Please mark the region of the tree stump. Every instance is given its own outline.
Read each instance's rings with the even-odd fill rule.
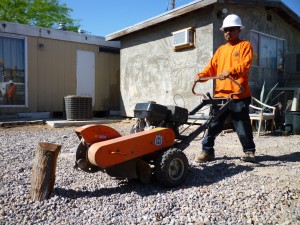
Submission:
[[[39,143],[38,150],[37,148],[35,158],[33,164],[31,183],[30,194],[32,200],[39,200],[39,201],[43,200],[48,199],[50,195],[53,190],[55,181],[55,173],[57,160],[61,147],[62,146],[54,144],[48,143]]]

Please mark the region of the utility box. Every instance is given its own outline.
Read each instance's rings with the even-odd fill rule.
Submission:
[[[293,134],[298,135],[300,134],[300,111],[288,111],[286,112],[285,113],[285,126],[291,126],[291,130]]]

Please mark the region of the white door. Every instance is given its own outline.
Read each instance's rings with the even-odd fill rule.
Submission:
[[[95,54],[96,53],[87,51],[77,50],[77,95],[80,96],[88,96],[92,97],[93,106],[94,106],[95,98]]]

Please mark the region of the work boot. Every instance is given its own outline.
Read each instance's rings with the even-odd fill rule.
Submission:
[[[255,156],[254,152],[245,152],[244,156],[242,157],[241,158],[242,161],[247,162],[255,162]]]
[[[195,162],[200,163],[201,163],[214,160],[215,156],[212,152],[212,154],[207,153],[203,151],[202,151],[199,156],[198,155],[195,159]]]

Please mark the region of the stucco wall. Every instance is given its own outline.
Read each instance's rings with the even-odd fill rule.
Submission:
[[[186,107],[190,110],[200,102],[200,98],[192,95],[191,89],[193,84],[193,77],[199,70],[205,66],[212,54],[212,47],[213,49],[211,14],[209,9],[205,9],[201,14],[197,13],[182,17],[178,19],[126,37],[121,41],[121,79],[122,115],[127,116],[133,116],[134,105],[139,102],[155,101],[160,104],[175,104]],[[194,27],[196,30],[196,47],[180,51],[173,51],[172,40],[172,32],[188,27]],[[203,83],[203,90],[212,90],[212,82]]]

